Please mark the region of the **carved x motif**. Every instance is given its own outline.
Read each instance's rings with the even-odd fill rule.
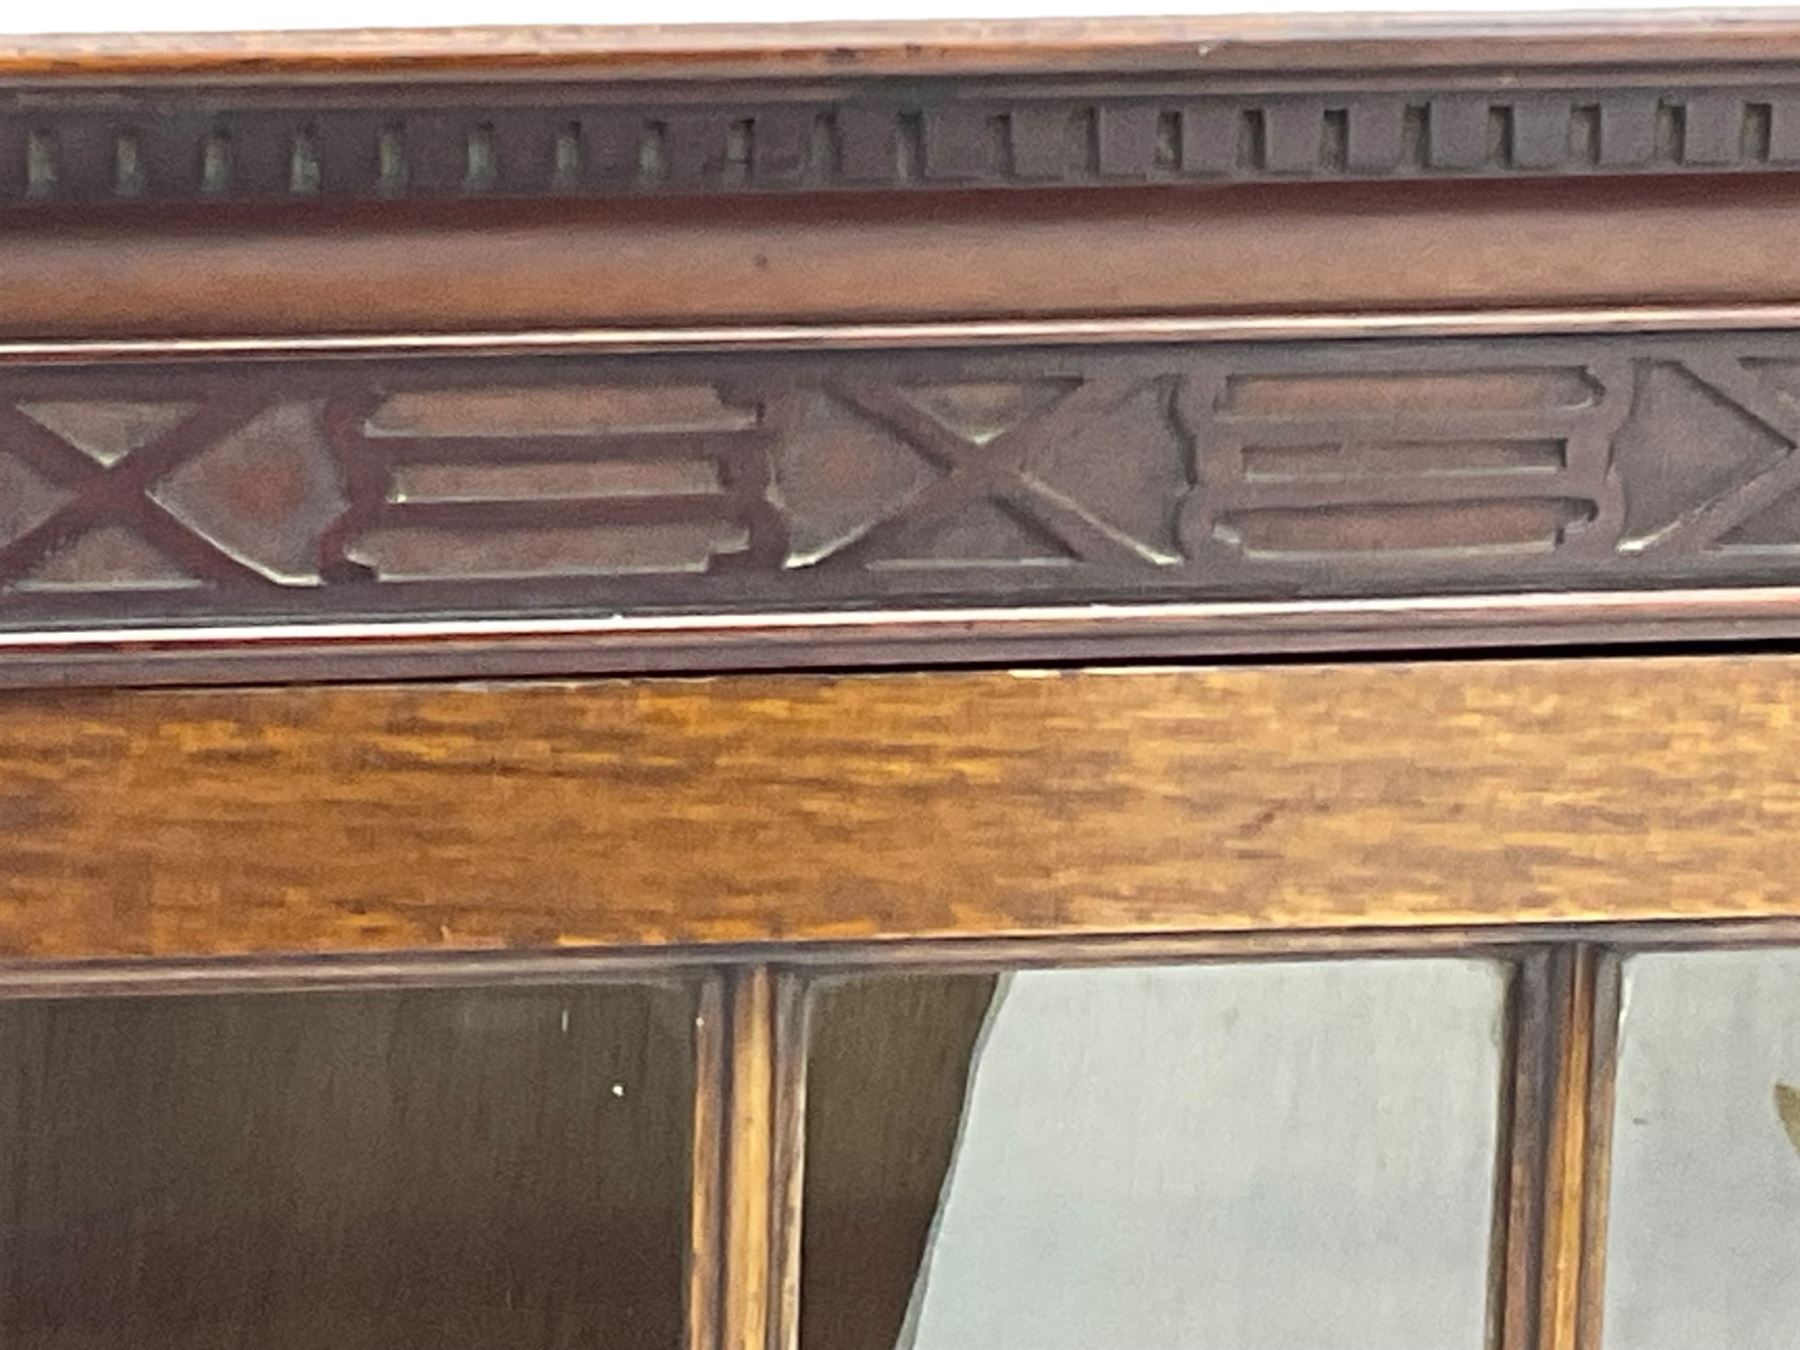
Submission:
[[[72,498],[23,534],[0,548],[0,580],[12,581],[24,576],[47,557],[98,526],[122,525],[201,581],[269,584],[268,579],[189,527],[149,494],[157,482],[188,458],[243,425],[263,409],[263,402],[220,398],[202,405],[190,416],[138,446],[110,465],[104,464],[11,405],[0,407],[0,447],[25,461],[44,478],[70,494]]]
[[[1078,505],[1031,477],[1028,461],[1057,442],[1083,434],[1095,419],[1111,413],[1141,382],[1134,380],[1088,380],[989,439],[971,439],[942,423],[889,384],[838,383],[832,392],[849,406],[878,422],[945,474],[820,561],[825,565],[857,566],[888,556],[904,556],[907,540],[980,500],[995,500],[1040,529],[1079,562],[1142,563],[1142,553],[1101,526]]]
[[[1705,550],[1741,523],[1753,517],[1800,486],[1800,453],[1790,453],[1766,470],[1738,482],[1730,490],[1652,536],[1627,547],[1628,551],[1643,553]],[[1790,446],[1800,446],[1800,428],[1793,409],[1768,391],[1740,360],[1730,357],[1686,358],[1680,363],[1692,377],[1738,411]]]

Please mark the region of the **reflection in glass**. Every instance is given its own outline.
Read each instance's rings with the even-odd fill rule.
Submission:
[[[693,996],[681,987],[584,987],[499,990],[431,990],[0,1003],[0,1344],[11,1350],[379,1350],[426,1346],[448,1350],[670,1350],[680,1344],[690,1164]]]
[[[1434,960],[1114,968],[857,979],[821,991],[813,1014],[801,1309],[803,1350],[1322,1350],[1375,1345],[1387,1350],[1479,1350],[1485,1342],[1505,1005],[1504,971],[1486,963]]]
[[[1626,966],[1614,1119],[1605,1286],[1604,1341],[1609,1350],[1693,1350],[1700,1346],[1742,1350],[1790,1350],[1800,1342],[1800,950],[1650,954],[1631,959]]]

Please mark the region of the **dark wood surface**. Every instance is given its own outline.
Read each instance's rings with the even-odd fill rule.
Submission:
[[[1381,927],[1771,916],[1796,910],[1786,826],[1800,746],[1789,723],[1800,670],[1786,657],[1363,665],[1041,675],[994,673],[722,681],[17,695],[1,700],[0,949],[20,955],[69,957],[950,935]]]
[[[972,973],[937,977],[877,978],[829,984],[815,992],[807,1079],[806,1180],[802,1227],[799,1345],[815,1350],[891,1350],[901,1339],[963,1116],[969,1070],[997,986],[994,974]]]
[[[1738,15],[1699,21],[1193,21],[662,32],[656,30],[17,41],[0,56],[0,268],[10,280],[0,327],[0,624],[43,641],[8,644],[0,682],[327,678],[341,670],[398,677],[1154,655],[1744,636],[1745,601],[1678,592],[1793,579],[1789,487],[1800,429],[1785,335],[1800,319],[1795,230],[1800,179],[1800,27]],[[1482,599],[1447,622],[1334,614],[1150,615],[1139,633],[1067,613],[1025,634],[982,622],[930,633],[888,621],[891,608],[1449,595]],[[194,626],[375,619],[440,622],[434,648],[383,632],[276,653],[267,639]],[[460,620],[582,619],[682,610],[680,632],[545,635],[499,649]],[[1668,610],[1644,621],[1554,598],[1606,587],[1667,593]],[[127,634],[58,645],[69,627],[175,625],[181,653],[120,651]],[[870,617],[859,634],[784,633],[768,612],[790,608]],[[1754,616],[1759,636],[1800,633],[1798,602]],[[1502,617],[1496,594],[1553,597]],[[1111,349],[1179,332],[1191,345]],[[432,343],[493,344],[467,361]],[[1257,333],[1307,342],[1214,343]],[[1416,342],[1370,341],[1401,323]]]
[[[437,624],[439,637],[476,636],[483,622],[574,624],[570,644],[634,615],[714,630],[714,659],[770,642],[771,613],[849,609],[900,648],[921,637],[910,610],[1009,608],[947,635],[972,640],[1018,627],[1032,606],[1275,602],[1565,591],[1790,585],[1800,579],[1800,345],[1790,333],[1228,344],[1081,349],[375,359],[0,369],[0,620],[15,655],[53,656],[61,631],[129,624],[258,626],[265,647],[314,635],[321,623],[396,619]],[[1345,616],[1321,606],[1262,614],[1261,640],[1269,649],[1327,634]],[[1128,648],[1105,614],[1065,613],[1065,632]],[[1499,614],[1444,640],[1494,641]],[[488,670],[443,653],[436,674]],[[1209,640],[1200,614],[1169,642]],[[1730,604],[1718,595],[1695,611],[1723,618]],[[1611,624],[1590,611],[1585,632],[1607,634]]]
[[[0,1339],[20,1350],[268,1347],[273,1350],[618,1346],[668,1350],[682,1343],[693,1056],[693,995],[676,987],[593,986],[552,989],[246,996],[5,1004],[0,1023]]]
[[[1739,16],[1722,22],[1181,22],[835,30],[26,40],[0,48],[0,454],[1,680],[185,678],[465,675],[594,668],[1166,655],[1380,644],[1800,633],[1797,352],[1799,316],[1800,26]],[[14,694],[0,700],[0,1044],[0,1339],[35,1350],[151,1345],[647,1345],[893,1345],[956,1125],[951,1100],[992,981],[979,961],[1454,947],[1619,935],[1791,938],[1795,665],[1786,657],[624,683]],[[1495,1298],[1506,1350],[1595,1350],[1616,986],[1607,954],[1572,948],[1530,966],[1569,976],[1521,1004]],[[963,962],[952,999],[827,1020],[802,1073],[792,974],[745,968],[709,1004],[693,1101],[692,999],[682,990],[492,990],[37,1002],[20,994],[218,983],[545,979],[551,950],[679,944],[686,964],[777,942],[793,962]],[[816,1122],[883,1141],[874,1174],[912,1187],[888,1213],[856,1212],[868,1176],[815,1131],[804,1195],[792,1188],[808,1088]],[[1322,322],[1342,341],[1116,349],[1172,319],[1192,338]],[[1006,631],[904,612],[1034,605],[1063,611]],[[492,354],[467,362],[394,353],[485,334]],[[577,620],[501,652],[479,625]],[[642,357],[543,356],[604,341],[644,346]],[[301,344],[341,334],[349,360],[308,360]],[[600,631],[616,612],[673,628]],[[1401,321],[1418,342],[1361,341]]]
[[[820,605],[1243,599],[1800,580],[1800,342],[1787,333],[1720,336],[1227,344],[995,354],[965,351],[656,357],[526,357],[0,370],[0,471],[13,489],[0,537],[0,619],[17,627],[71,620],[329,618],[791,608]]]
[[[0,90],[0,208],[100,201],[131,210],[160,200],[196,203],[221,216],[243,201],[523,198],[607,199],[640,195],[855,192],[1221,182],[1733,173],[1800,168],[1800,83],[1789,66],[1773,62],[1745,71],[1522,72],[1509,78],[1436,72],[1378,80],[1355,70],[1332,76],[1142,74],[1073,86],[1068,78],[938,81],[794,77],[785,71],[714,90],[702,104],[681,84],[546,80],[428,85],[395,79],[328,85],[59,86],[48,108],[41,89]]]
[[[772,195],[736,201],[724,215],[704,197],[681,195],[601,203],[495,201],[247,204],[228,214],[177,204],[137,211],[52,205],[11,218],[0,232],[0,263],[12,279],[0,331],[6,338],[407,333],[601,327],[1254,313],[1273,315],[1530,307],[1757,304],[1800,296],[1800,264],[1786,247],[1800,202],[1800,178],[1760,171],[1738,175],[1506,181],[1125,186],[1103,190]]]
[[[823,26],[767,29],[528,29],[461,32],[12,39],[0,47],[0,202],[187,199],[219,209],[243,199],[317,196],[608,195],[646,191],[789,191],[905,185],[1111,184],[1188,178],[1686,172],[1800,165],[1800,89],[1790,65],[1797,38],[1792,20],[1735,16],[1717,21],[1532,21],[1302,18]]]

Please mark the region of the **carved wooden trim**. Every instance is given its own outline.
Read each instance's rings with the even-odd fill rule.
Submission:
[[[139,211],[70,204],[17,213],[0,233],[0,273],[8,278],[0,334],[8,343],[112,339],[453,338],[489,333],[646,329],[648,342],[684,329],[937,324],[953,343],[957,325],[976,324],[972,340],[993,341],[993,324],[1261,319],[1274,326],[1409,314],[1416,333],[1447,313],[1540,311],[1532,327],[1567,330],[1595,312],[1610,327],[1619,311],[1784,309],[1800,294],[1800,194],[1782,173],[1715,176],[1267,184],[1123,186],[1109,190],[744,196],[729,207],[692,195],[593,203],[508,201],[248,203],[229,213],[179,205]]]
[[[0,93],[0,203],[179,201],[211,204],[316,198],[384,201],[450,197],[578,197],[659,194],[1081,186],[1453,177],[1761,172],[1800,169],[1800,74],[1785,66],[1726,84],[1674,70],[1632,73],[1629,82],[1528,71],[1371,88],[1348,79],[1273,90],[1268,79],[1143,75],[1094,91],[1069,91],[1066,80],[1012,79],[1003,90],[924,88],[909,80],[759,82],[755,94],[695,99],[695,90],[672,86],[650,91],[599,84],[274,88],[18,88]]]
[[[1800,586],[1800,337],[1786,332],[952,351],[435,358],[6,367],[0,377],[0,625],[12,634],[136,624],[272,625],[404,620],[518,621],[831,609],[862,614],[973,607],[1242,603],[1584,590]]]
[[[1792,23],[1736,17],[1708,21],[1473,23],[1177,20],[1032,24],[852,25],[835,30],[500,30],[487,33],[21,40],[0,46],[0,203],[130,201],[230,202],[292,198],[575,197],[649,193],[758,192],[1574,174],[1699,173],[1800,167],[1800,46]]]
[[[0,46],[0,268],[15,280],[0,335],[0,681],[513,673],[1246,652],[1800,634],[1800,364],[1791,169],[1800,165],[1800,25],[1735,19],[1721,24],[1145,23],[672,36],[665,33],[421,37]]]

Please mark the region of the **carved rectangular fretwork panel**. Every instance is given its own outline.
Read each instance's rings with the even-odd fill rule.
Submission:
[[[1428,593],[1800,581],[1800,335],[1310,343],[1017,351],[354,359],[202,365],[11,366],[0,373],[0,620],[14,627],[99,620],[617,612]]]

